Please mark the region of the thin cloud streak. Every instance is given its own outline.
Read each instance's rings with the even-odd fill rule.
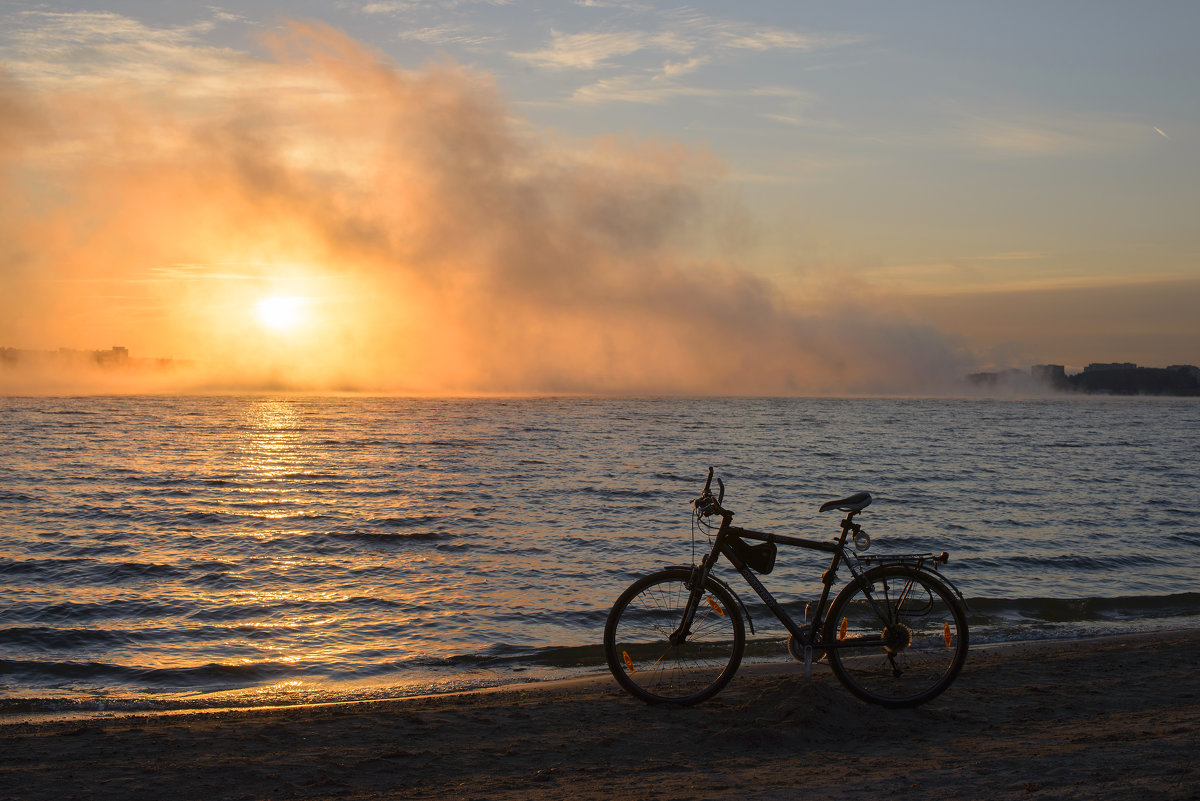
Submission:
[[[694,11],[677,11],[641,18],[642,28],[571,33],[552,31],[550,45],[538,51],[510,53],[515,59],[550,69],[594,69],[611,65],[616,59],[644,51],[670,56],[699,54],[707,60],[717,60],[733,51],[752,51],[758,53],[780,50],[810,51],[842,47],[864,41],[864,36],[812,33],[719,20]]]
[[[594,69],[618,57],[632,54],[665,41],[642,33],[623,32],[566,34],[552,30],[550,47],[538,51],[512,54],[514,58],[534,65],[554,69]],[[690,47],[682,52],[691,51]],[[674,52],[681,52],[677,47]]]
[[[200,37],[212,30],[215,21],[207,20],[168,28],[152,28],[138,21],[110,12],[60,12],[39,10],[18,12],[7,17],[8,30],[6,38],[12,43],[5,57],[6,68],[24,80],[38,84],[88,88],[113,80],[128,80],[142,87],[152,84],[164,84],[189,75],[213,75],[217,70],[237,65],[238,55],[233,51],[204,44]],[[214,10],[215,19],[226,20],[226,14]]]
[[[983,155],[1017,157],[1094,157],[1130,149],[1145,141],[1145,126],[1122,115],[1092,114],[1048,114],[972,115],[961,118],[952,135],[957,146]]]
[[[628,76],[601,80],[589,85],[581,87],[572,94],[572,100],[587,103],[601,103],[617,101],[644,104],[658,104],[663,103],[674,97],[718,97],[731,93],[680,84],[665,74],[656,74],[647,76]]]

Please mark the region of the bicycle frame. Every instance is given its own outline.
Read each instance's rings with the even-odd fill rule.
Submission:
[[[881,639],[865,638],[826,642],[821,640],[820,634],[838,568],[844,563],[855,580],[861,580],[867,572],[859,568],[846,552],[846,541],[849,536],[861,533],[861,528],[852,520],[859,511],[849,511],[841,522],[841,534],[835,543],[761,532],[732,526],[733,513],[722,509],[719,513],[722,519],[711,550],[693,570],[692,590],[681,625],[671,636],[672,641],[683,642],[689,635],[696,611],[704,594],[704,583],[722,555],[728,560],[776,617],[804,648],[806,666],[810,663],[813,649],[852,648],[866,648],[878,646]],[[733,537],[749,540],[767,542],[833,554],[829,567],[822,575],[822,591],[811,621],[802,626],[797,623],[729,544]],[[863,592],[885,623],[892,623],[867,586]],[[896,563],[903,563],[903,557],[896,557]],[[922,570],[923,560],[915,566]]]
[[[704,581],[723,555],[784,626],[807,650],[816,645],[830,591],[836,579],[839,566],[844,562],[856,579],[863,575],[845,555],[846,537],[857,527],[853,522],[855,512],[848,512],[841,523],[841,532],[837,544],[740,528],[732,525],[733,513],[721,510],[721,525],[716,534],[712,550],[701,559],[692,587],[692,593],[683,620],[673,637],[682,640],[691,629],[691,624],[703,594]],[[833,554],[828,570],[822,574],[821,600],[817,602],[816,613],[806,627],[798,624],[781,604],[730,546],[730,537],[779,544]]]

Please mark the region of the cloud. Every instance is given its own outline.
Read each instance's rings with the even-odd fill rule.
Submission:
[[[577,89],[572,96],[573,100],[589,103],[596,103],[618,101],[647,104],[660,104],[674,97],[718,97],[729,93],[722,91],[682,84],[666,72],[647,76],[625,76],[608,79],[603,79]]]
[[[740,26],[720,31],[714,38],[714,42],[720,47],[750,50],[761,52],[776,50],[801,50],[806,51],[836,47],[859,42],[862,38],[847,36],[824,36],[779,29],[746,29]]]
[[[622,57],[645,51],[656,56],[674,57],[700,55],[706,60],[718,60],[739,51],[767,52],[777,50],[808,51],[840,47],[863,41],[862,37],[840,34],[820,34],[713,18],[693,10],[681,10],[653,13],[638,14],[639,27],[614,30],[567,33],[552,30],[550,45],[537,51],[510,53],[513,58],[550,69],[595,69],[612,65]]]
[[[778,87],[715,89],[687,79],[706,68],[727,66],[749,56],[775,51],[807,52],[842,47],[866,40],[862,36],[806,31],[720,19],[692,9],[663,10],[639,7],[627,8],[621,19],[624,28],[567,33],[552,29],[550,43],[539,50],[509,53],[514,59],[549,70],[608,73],[575,88],[570,95],[571,101],[592,104],[613,102],[657,104],[679,97],[715,97],[750,94],[765,98],[778,97],[791,101],[788,108],[758,116],[793,126],[807,124],[796,108],[796,99],[805,94],[794,90],[787,95]]]
[[[450,9],[465,6],[482,5],[501,6],[509,4],[509,0],[440,0],[436,3],[432,4],[424,0],[381,0],[362,4],[359,8],[362,13],[392,15],[426,9],[431,5],[436,5],[444,9]]]
[[[973,260],[1002,261],[1018,261],[1041,260],[1048,258],[1048,254],[1037,251],[1007,251],[988,255],[973,257]]]
[[[407,11],[420,7],[420,3],[414,2],[411,0],[389,0],[386,2],[372,2],[361,5],[361,12],[369,14],[390,14],[402,11]]]
[[[837,32],[827,32],[770,26],[713,17],[694,9],[680,8],[664,12],[661,18],[664,25],[693,43],[693,48],[759,51],[786,50],[812,51],[838,48],[867,41],[867,36]]]
[[[28,82],[50,86],[88,88],[110,80],[129,80],[143,87],[152,84],[163,84],[187,75],[211,75],[217,70],[230,68],[238,59],[238,53],[205,44],[200,37],[212,29],[216,21],[226,21],[228,16],[219,11],[212,12],[212,18],[170,27],[155,28],[112,12],[61,12],[37,10],[13,13],[6,17],[5,62],[10,71]]]
[[[136,25],[106,17],[103,37],[89,16],[46,46],[82,35],[99,46],[100,57],[64,62],[55,80],[45,81],[45,66],[26,60],[24,76],[0,84],[0,107],[23,110],[1,127],[0,200],[9,211],[0,221],[0,342],[19,347],[126,347],[199,361],[202,385],[361,389],[404,392],[536,392],[784,394],[932,390],[963,371],[962,348],[931,329],[854,310],[855,298],[837,298],[828,316],[812,312],[745,267],[751,232],[722,182],[724,166],[708,152],[671,142],[613,137],[565,142],[540,134],[513,115],[490,76],[447,63],[417,71],[405,70],[336,30],[314,23],[288,22],[264,37],[265,58],[208,49],[184,32],[146,31],[181,80],[143,82],[129,72],[126,46]],[[304,300],[309,320],[286,338],[256,325],[255,304],[283,291]],[[94,90],[80,93],[70,65],[90,74]]]
[[[617,57],[638,52],[654,42],[654,38],[639,33],[627,32],[593,32],[567,35],[553,30],[550,46],[541,50],[525,53],[513,53],[513,57],[531,64],[556,69],[593,69]]]
[[[953,129],[957,145],[982,155],[1020,157],[1091,157],[1127,150],[1145,141],[1145,125],[1121,115],[1096,113],[1062,114],[1014,113],[1006,116],[991,114],[969,115],[962,117]]]
[[[477,33],[466,25],[443,25],[418,28],[406,28],[399,33],[399,39],[417,41],[437,45],[461,45],[470,47],[482,45],[495,41],[498,37],[494,35]]]

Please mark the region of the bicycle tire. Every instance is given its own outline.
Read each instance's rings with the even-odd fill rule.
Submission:
[[[932,699],[949,687],[963,667],[970,642],[965,610],[956,593],[932,573],[900,565],[878,566],[846,586],[831,604],[823,629],[830,665],[838,680],[855,695],[868,702],[892,708],[917,706]],[[886,610],[887,620],[880,620],[879,608]],[[867,588],[880,608],[868,601]]]
[[[689,598],[690,571],[683,569],[666,569],[646,576],[635,582],[618,597],[608,616],[604,632],[604,647],[608,666],[619,684],[634,697],[651,704],[691,705],[712,697],[727,685],[739,667],[745,645],[745,627],[734,599],[718,582],[709,577],[688,638],[681,644],[672,644],[669,637],[679,626]]]

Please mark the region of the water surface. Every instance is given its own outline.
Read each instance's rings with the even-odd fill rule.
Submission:
[[[384,397],[257,397],[1,398],[0,416],[0,712],[164,708],[367,698],[603,671],[599,641],[607,608],[632,579],[659,566],[692,561],[690,506],[711,463],[724,478],[736,524],[816,539],[836,535],[837,517],[817,514],[819,502],[865,489],[875,503],[859,518],[878,552],[951,551],[947,573],[969,598],[974,642],[1193,626],[1200,622],[1200,472],[1195,455],[1200,405],[1195,399],[1065,399],[1018,401],[857,399],[417,400]],[[786,549],[766,583],[798,614],[819,591],[820,557]],[[751,657],[785,658],[782,629],[759,604],[750,604],[759,631]]]

